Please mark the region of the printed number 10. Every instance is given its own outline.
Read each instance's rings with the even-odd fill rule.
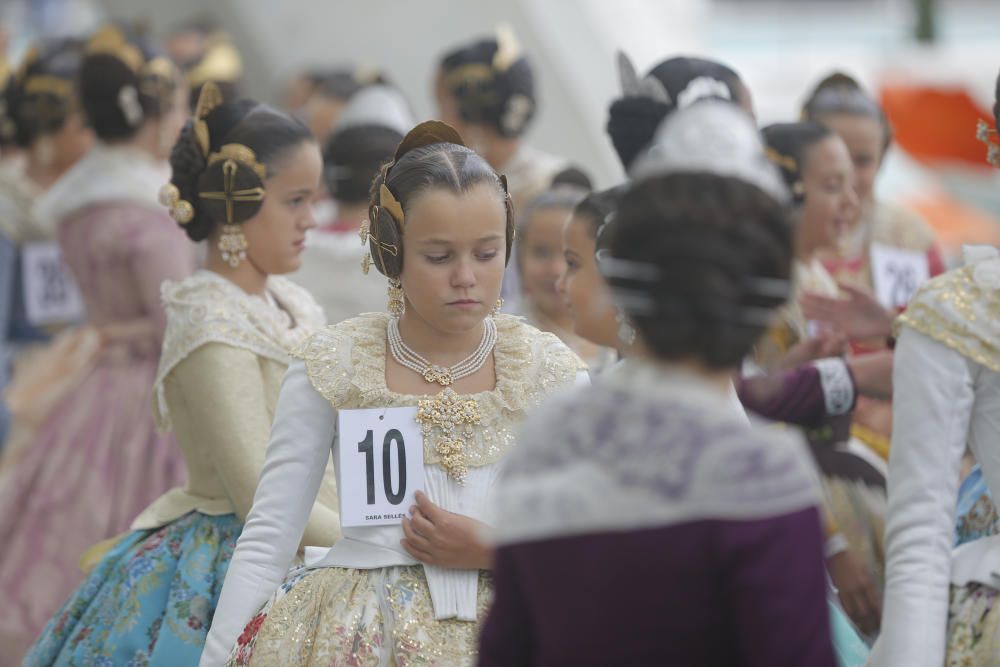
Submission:
[[[406,494],[406,462],[405,447],[402,435],[398,429],[391,429],[386,434],[383,441],[382,460],[383,486],[386,498],[391,505],[397,505],[402,502]],[[371,505],[375,504],[374,472],[374,434],[372,430],[368,430],[365,439],[358,443],[358,452],[366,455],[367,500],[367,504]],[[390,449],[392,444],[396,445],[397,464],[399,473],[399,492],[393,492],[390,465]]]

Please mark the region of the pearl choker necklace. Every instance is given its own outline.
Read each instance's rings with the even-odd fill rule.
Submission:
[[[483,337],[478,347],[470,356],[450,367],[445,367],[433,364],[409,347],[403,340],[399,331],[398,318],[391,318],[388,323],[387,334],[390,351],[394,359],[401,365],[419,374],[429,383],[437,383],[446,387],[458,380],[473,374],[483,367],[495,346],[497,338],[497,328],[492,318],[485,318]]]

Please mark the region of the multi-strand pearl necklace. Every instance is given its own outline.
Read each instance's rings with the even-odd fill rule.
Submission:
[[[388,323],[387,334],[390,351],[394,359],[403,366],[419,374],[429,383],[437,383],[446,387],[458,380],[473,374],[482,368],[492,352],[497,340],[497,332],[496,325],[492,318],[485,318],[483,337],[478,347],[470,356],[450,367],[444,367],[433,364],[409,347],[403,340],[399,331],[398,318],[391,318]]]

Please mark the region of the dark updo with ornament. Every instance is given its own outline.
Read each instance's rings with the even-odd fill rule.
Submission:
[[[440,64],[441,81],[445,91],[456,100],[462,118],[466,123],[491,126],[503,137],[516,138],[524,133],[537,110],[533,70],[529,62],[524,56],[511,30],[501,26],[495,38],[481,40],[461,47],[445,55]]]
[[[443,188],[456,194],[465,192],[477,185],[485,183],[495,188],[503,199],[506,212],[506,262],[510,259],[515,232],[513,211],[505,177],[498,175],[480,155],[466,146],[456,130],[441,121],[428,121],[418,125],[407,134],[397,148],[393,161],[383,167],[372,183],[368,219],[362,230],[369,244],[370,256],[366,258],[364,267],[366,274],[371,263],[381,273],[392,280],[398,278],[403,269],[403,245],[405,213],[419,195],[430,189]]]
[[[99,139],[108,142],[128,140],[134,136],[147,118],[160,118],[171,109],[180,76],[176,66],[166,57],[158,54],[142,39],[113,24],[99,30],[87,43],[79,74],[81,103],[90,125]]]
[[[7,130],[13,143],[22,148],[29,148],[41,137],[59,132],[76,105],[75,81],[79,71],[83,45],[79,40],[59,39],[40,42],[29,50],[17,71],[11,79],[5,98],[5,112],[10,124]]]
[[[259,211],[266,195],[264,184],[287,153],[304,143],[315,141],[307,128],[298,120],[269,106],[247,99],[224,101],[218,88],[211,81],[203,87],[194,117],[186,124],[173,148],[170,159],[172,180],[161,192],[161,201],[193,241],[200,241],[208,237],[217,225],[238,225],[255,216]]]
[[[740,77],[733,69],[719,62],[695,57],[674,57],[663,61],[650,70],[644,77],[638,77],[632,64],[624,53],[619,53],[617,62],[623,95],[612,102],[606,129],[623,166],[629,170],[639,155],[651,144],[658,127],[669,114],[704,99],[721,99],[737,103],[748,93]]]

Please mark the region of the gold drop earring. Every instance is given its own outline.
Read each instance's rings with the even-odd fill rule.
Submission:
[[[389,280],[387,292],[388,296],[388,310],[390,314],[399,317],[403,314],[405,308],[404,293],[401,283],[398,279],[393,278]]]
[[[248,248],[248,241],[241,228],[240,225],[223,225],[221,234],[218,243],[218,248],[221,254],[222,259],[228,263],[234,269],[238,267],[242,261],[246,259],[246,252]]]
[[[498,298],[493,308],[490,313],[491,317],[495,317],[499,315],[504,304],[504,298]]]

